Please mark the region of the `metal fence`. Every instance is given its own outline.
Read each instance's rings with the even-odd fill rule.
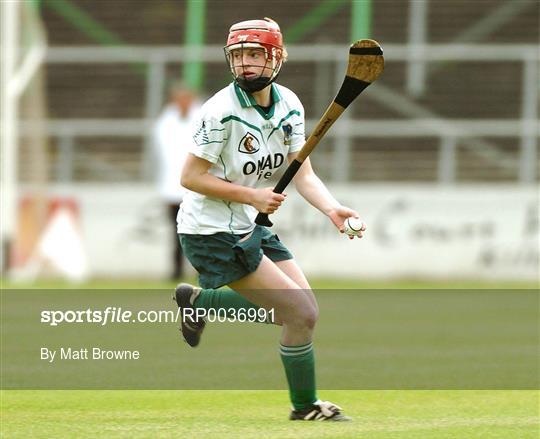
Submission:
[[[330,131],[327,137],[336,144],[318,165],[331,181],[349,181],[357,159],[355,141],[362,139],[436,139],[437,156],[433,171],[433,180],[450,184],[459,180],[456,176],[459,165],[456,156],[458,146],[480,160],[480,166],[491,163],[499,167],[515,170],[515,182],[532,183],[538,179],[538,139],[540,135],[540,123],[538,119],[539,79],[540,53],[537,46],[524,44],[481,45],[469,44],[444,44],[408,45],[389,44],[383,46],[388,70],[397,62],[407,65],[404,90],[391,88],[382,81],[370,87],[366,93],[370,99],[400,115],[396,118],[357,120],[348,110]],[[118,138],[142,138],[141,160],[130,160],[140,166],[136,174],[127,172],[124,179],[148,179],[151,173],[147,159],[150,149],[150,129],[163,104],[167,65],[197,59],[209,63],[222,63],[223,57],[221,46],[208,46],[199,50],[176,46],[146,47],[49,47],[45,61],[48,65],[141,63],[147,65],[144,118],[140,119],[52,119],[46,125],[48,134],[58,147],[54,162],[54,180],[71,181],[75,179],[74,163],[81,151],[76,147],[81,139],[98,136]],[[439,117],[426,105],[419,104],[406,89],[424,90],[425,74],[420,73],[432,64],[448,61],[477,62],[520,63],[522,76],[508,79],[521,83],[520,112],[514,119],[452,119]],[[315,70],[329,73],[336,85],[321,92],[317,81],[313,81],[313,95],[318,96],[318,101],[330,102],[343,77],[347,62],[342,45],[294,45],[287,48],[294,63],[315,63]],[[95,167],[117,175],[122,175],[122,165],[112,165],[105,162],[100,163],[99,158],[93,161]],[[512,138],[517,140],[509,152],[486,140],[494,138]],[[318,115],[313,114],[306,122],[308,130],[316,124]],[[31,124],[22,122],[22,135],[32,129]]]

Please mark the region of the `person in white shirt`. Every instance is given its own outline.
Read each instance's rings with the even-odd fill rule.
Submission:
[[[278,172],[283,172],[289,162],[293,161],[305,142],[304,109],[298,97],[290,90],[274,82],[287,56],[279,26],[274,20],[266,19],[239,22],[230,28],[225,53],[234,81],[207,101],[202,108],[194,128],[194,139],[182,173],[181,182],[188,190],[178,214],[178,232],[186,255],[199,274],[200,288],[181,283],[175,290],[175,299],[182,312],[181,332],[189,346],[197,346],[206,322],[201,318],[193,317],[193,310],[226,310],[234,315],[236,311],[272,311],[270,322],[281,325],[280,353],[287,377],[293,409],[290,415],[290,420],[318,420],[341,421],[350,420],[336,404],[318,400],[316,393],[312,335],[318,315],[318,305],[307,279],[289,251],[270,230],[253,222],[258,212],[270,214],[276,211],[286,199],[286,195],[274,193],[269,180]],[[358,216],[357,212],[341,205],[330,193],[314,172],[307,158],[293,180],[299,193],[327,217],[341,233],[345,219]]]
[[[168,218],[173,228],[174,234],[172,261],[173,269],[171,277],[174,281],[182,277],[184,273],[183,252],[176,233],[176,219],[179,206],[182,202],[186,190],[180,184],[180,175],[189,150],[191,139],[191,126],[197,112],[200,107],[196,92],[180,81],[174,81],[169,88],[169,100],[156,121],[153,133],[153,139],[157,161],[157,177],[158,189],[160,196],[164,202]]]

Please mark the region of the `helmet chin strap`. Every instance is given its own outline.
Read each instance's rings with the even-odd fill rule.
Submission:
[[[255,92],[259,91],[263,89],[272,83],[276,80],[278,75],[276,74],[272,79],[268,77],[263,77],[261,76],[255,79],[249,80],[243,77],[239,76],[236,77],[235,80],[240,87],[245,91],[250,92]]]

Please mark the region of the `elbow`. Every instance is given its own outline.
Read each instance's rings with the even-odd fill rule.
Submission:
[[[180,180],[180,185],[186,189],[193,191],[194,189],[194,180],[190,174],[189,176],[189,173],[182,172]]]

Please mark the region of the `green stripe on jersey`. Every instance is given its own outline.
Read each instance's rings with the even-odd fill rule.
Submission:
[[[235,233],[234,232],[232,228],[233,220],[233,216],[234,212],[232,208],[231,207],[231,202],[228,202],[224,200],[222,200],[228,208],[229,209],[231,213],[229,222],[228,227],[231,233]],[[227,182],[231,182],[230,181],[227,176],[227,171],[225,163],[222,156],[219,157],[219,158],[223,166],[224,177]]]
[[[272,94],[274,101],[274,102],[278,102],[282,98],[281,94],[278,89],[275,85],[276,84],[272,84]]]
[[[216,141],[204,142],[196,145],[200,146],[216,143],[222,143],[226,140],[228,139],[225,139],[221,141]]]
[[[282,118],[278,124],[270,133],[267,138],[267,141],[273,133],[280,128],[283,122],[284,122],[293,115],[297,115],[300,116],[300,112],[297,110],[291,110],[286,116]]]
[[[260,129],[256,126],[236,116],[232,115],[231,115],[221,119],[220,123],[222,123],[222,124],[231,120],[237,121],[246,125],[258,131],[261,135],[262,137],[262,133]]]

